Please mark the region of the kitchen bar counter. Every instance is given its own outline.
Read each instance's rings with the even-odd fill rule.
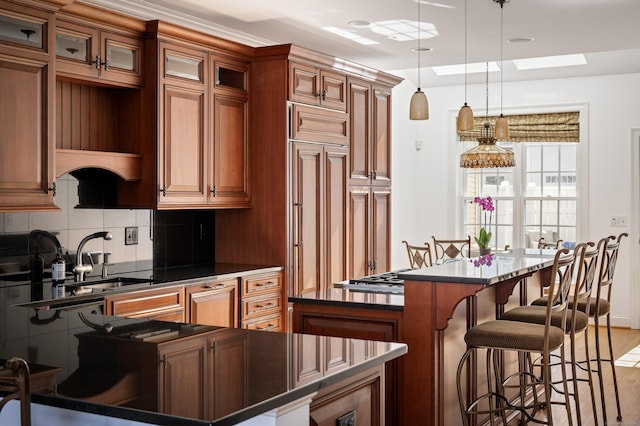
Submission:
[[[29,362],[52,367],[58,392],[42,390],[33,394],[32,403],[152,424],[217,425],[235,424],[305,398],[311,398],[316,392],[369,370],[377,368],[406,352],[406,345],[285,333],[273,333],[236,329],[118,318],[80,311],[50,312],[49,321],[34,322],[34,309],[12,306],[10,314],[15,316],[0,336],[0,359],[18,356]],[[182,408],[175,402],[184,397],[181,392],[193,394],[203,382],[202,393],[195,393],[192,404]],[[343,359],[325,359],[323,354],[331,348],[346,348]],[[190,414],[192,405],[202,402],[202,409],[197,417]],[[206,377],[189,375],[189,369],[201,367]],[[318,366],[317,371],[304,370],[310,365]],[[171,416],[163,413],[174,410]],[[319,358],[310,359],[312,353]]]
[[[540,286],[547,281],[555,250],[517,249],[494,254],[491,265],[475,266],[472,258],[399,273],[399,277],[404,280],[404,294],[380,294],[335,288],[319,294],[313,293],[288,298],[293,304],[293,331],[307,333],[349,337],[376,336],[377,340],[404,342],[408,344],[408,354],[387,367],[388,384],[387,395],[388,412],[395,413],[387,419],[387,424],[411,425],[414,419],[422,419],[425,425],[457,424],[460,420],[454,380],[457,363],[466,348],[462,336],[468,327],[478,322],[499,317],[507,306],[525,305],[532,299],[540,295]]]

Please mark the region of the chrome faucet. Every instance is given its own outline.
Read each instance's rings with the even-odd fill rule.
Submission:
[[[76,258],[76,264],[73,270],[75,277],[75,282],[84,282],[85,274],[89,274],[93,270],[93,266],[91,264],[87,265],[83,265],[82,256],[82,250],[84,246],[89,240],[97,238],[102,238],[105,240],[111,240],[113,237],[111,233],[106,231],[101,231],[89,235],[83,238],[79,244],[77,249]]]

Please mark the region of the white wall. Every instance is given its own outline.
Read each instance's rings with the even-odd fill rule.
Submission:
[[[504,83],[504,110],[506,114],[518,111],[543,112],[571,105],[586,105],[588,127],[584,143],[588,144],[588,190],[580,196],[587,196],[586,226],[581,238],[585,240],[597,240],[606,235],[630,232],[630,238],[623,242],[617,268],[612,307],[613,325],[640,327],[634,311],[640,301],[631,299],[640,295],[632,288],[639,285],[640,277],[634,275],[632,257],[639,236],[631,233],[631,224],[640,221],[640,217],[633,217],[631,190],[632,182],[631,129],[640,127],[640,104],[637,99],[640,88],[640,74],[633,74]],[[426,88],[430,109],[430,120],[413,122],[408,119],[409,99],[416,87],[414,82],[406,80],[393,91],[392,263],[392,268],[409,267],[401,240],[406,239],[416,242],[430,241],[432,235],[458,235],[455,199],[457,184],[455,179],[459,153],[455,133],[455,115],[464,100],[464,86]],[[485,85],[469,85],[468,100],[476,115],[485,115]],[[495,82],[489,85],[489,113],[495,113],[500,104],[499,87]],[[628,216],[627,228],[609,227],[609,217],[615,215]],[[415,139],[422,139],[422,150],[415,150]]]

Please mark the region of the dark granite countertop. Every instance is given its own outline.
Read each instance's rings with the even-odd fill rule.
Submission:
[[[68,409],[154,424],[215,425],[235,424],[309,395],[320,389],[402,355],[407,351],[406,345],[397,343],[367,342],[360,340],[193,325],[109,317],[86,310],[38,310],[18,305],[30,296],[30,284],[0,287],[3,326],[0,335],[0,359],[18,356],[29,362],[56,368],[57,393],[33,393],[32,402]],[[241,342],[245,362],[227,362],[208,374],[224,374],[224,389],[211,392],[208,401],[217,407],[218,412],[205,419],[178,418],[159,412],[157,398],[158,390],[159,349],[187,343],[195,339],[205,339],[223,342],[231,338]],[[322,358],[324,351],[318,348],[333,346],[349,348],[344,363],[336,365],[334,359],[317,374],[303,379],[296,370],[299,360],[316,353]],[[134,390],[134,397],[122,405],[109,401],[105,395],[124,383],[129,391]],[[228,400],[229,390],[237,387],[244,396],[241,406],[225,407],[223,401]],[[100,402],[89,402],[94,395],[102,395]],[[113,327],[108,333],[101,327],[107,324]],[[318,366],[324,365],[322,359],[317,359]],[[80,312],[86,318],[86,323],[80,317]]]
[[[329,306],[333,305],[346,306],[357,308],[384,310],[402,311],[404,304],[404,294],[398,294],[351,290],[338,287],[332,287],[320,292],[311,292],[296,296],[291,296],[287,299],[292,303],[300,303]]]

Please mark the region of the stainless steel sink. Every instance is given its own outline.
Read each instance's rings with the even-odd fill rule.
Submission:
[[[118,277],[114,277],[97,281],[80,283],[74,283],[66,286],[68,290],[70,290],[72,295],[78,295],[103,292],[111,289],[125,287],[135,285],[147,285],[151,283],[151,280],[146,278]]]

